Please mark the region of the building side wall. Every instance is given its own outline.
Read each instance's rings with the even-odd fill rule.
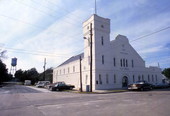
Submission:
[[[58,67],[53,70],[53,83],[60,81],[63,81],[67,84],[72,84],[76,86],[74,87],[78,89],[80,84],[80,61],[78,60],[75,61],[62,66]]]

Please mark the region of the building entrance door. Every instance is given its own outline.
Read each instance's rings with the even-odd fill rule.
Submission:
[[[122,79],[122,87],[127,87],[128,85],[128,77],[124,76]]]

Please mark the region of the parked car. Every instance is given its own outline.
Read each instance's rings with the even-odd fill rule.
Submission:
[[[50,81],[38,81],[38,84],[37,82],[36,87],[43,87],[43,89],[46,85],[50,84]]]
[[[31,85],[31,80],[25,80],[24,85]]]
[[[148,90],[152,90],[153,89],[153,85],[149,83],[146,81],[136,81],[138,82],[128,85],[128,90],[141,90],[142,91],[148,89]]]
[[[161,84],[157,84],[153,87],[157,89],[163,88],[167,88],[170,87],[170,85],[166,83],[159,83]]]
[[[49,85],[49,90],[52,91],[58,91],[67,90],[71,90],[76,87],[73,85],[68,85],[63,82],[56,82],[56,83]]]
[[[61,83],[59,84],[65,84],[65,82],[63,81],[60,82],[52,83],[45,86],[46,89],[50,89],[50,87],[55,86],[55,84]]]

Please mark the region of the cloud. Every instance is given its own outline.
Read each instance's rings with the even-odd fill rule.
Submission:
[[[156,46],[158,47],[146,48],[143,50],[138,51],[140,55],[141,54],[147,54],[145,53],[149,54],[147,53],[153,53],[157,52],[162,51],[164,50],[163,46]]]

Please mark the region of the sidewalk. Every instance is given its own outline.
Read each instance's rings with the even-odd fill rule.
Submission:
[[[126,89],[115,89],[113,90],[94,90],[91,92],[87,92],[85,91],[81,92],[77,90],[69,91],[70,92],[84,94],[102,94],[115,93],[128,92],[128,90]]]

